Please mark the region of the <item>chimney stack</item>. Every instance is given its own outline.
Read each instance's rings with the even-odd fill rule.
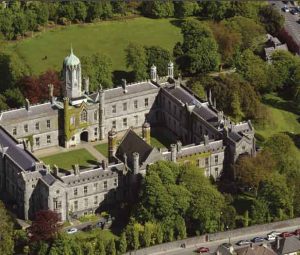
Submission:
[[[171,160],[172,162],[176,162],[177,155],[177,151],[176,144],[171,144]]]
[[[85,77],[84,80],[84,90],[87,95],[89,94],[89,77]]]
[[[122,79],[122,83],[123,93],[126,94],[128,92],[127,87],[127,83],[126,79]]]
[[[153,64],[151,67],[150,73],[151,81],[152,79],[155,83],[157,80],[157,69],[155,65]]]
[[[26,97],[25,102],[25,107],[28,112],[30,109],[30,102]]]
[[[53,84],[48,84],[49,92],[49,100],[51,103],[52,105],[53,101],[54,93],[54,88]]]
[[[75,164],[74,166],[73,164],[74,173],[75,175],[79,175],[80,174],[79,165],[80,164]]]
[[[134,174],[138,174],[139,172],[139,153],[135,152],[133,154],[133,172]]]

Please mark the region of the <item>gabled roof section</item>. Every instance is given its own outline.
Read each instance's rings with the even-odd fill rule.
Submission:
[[[279,240],[279,249],[276,249],[276,242],[274,243],[275,249],[276,250],[278,254],[287,254],[296,252],[300,251],[300,240],[299,240],[294,236],[290,236],[292,237],[283,238]]]
[[[237,249],[236,252],[237,255],[276,255],[276,254],[273,250],[268,247],[267,247],[264,245],[258,245],[260,246],[255,246],[251,247],[251,246],[240,248],[242,249]]]
[[[150,145],[146,143],[143,139],[136,134],[133,130],[129,129],[125,135],[124,136],[116,152],[116,157],[120,160],[125,163],[124,154],[125,153],[127,157],[127,163],[128,167],[132,169],[133,165],[133,155],[131,155],[135,152],[139,153],[139,162],[141,166],[145,161],[146,161],[153,149]]]
[[[23,145],[18,143],[14,138],[10,135],[0,126],[0,142],[2,153],[4,153],[7,155],[14,161],[24,170],[34,170],[37,159],[29,152],[25,150]]]

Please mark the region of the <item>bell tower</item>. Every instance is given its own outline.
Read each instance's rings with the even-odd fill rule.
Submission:
[[[82,96],[82,91],[81,86],[82,88],[81,75],[81,65],[80,61],[78,57],[74,55],[73,50],[71,47],[71,51],[69,56],[68,56],[64,59],[63,68],[63,73],[64,87],[65,85],[64,92],[64,96],[70,98],[70,99],[75,98]]]

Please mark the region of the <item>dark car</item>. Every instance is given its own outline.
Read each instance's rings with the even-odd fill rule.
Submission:
[[[252,239],[252,242],[256,243],[261,242],[265,241],[264,240],[264,238],[262,237],[256,237]]]
[[[293,8],[290,12],[291,14],[296,15],[299,13],[297,8]]]
[[[294,231],[294,235],[300,235],[300,229],[298,229]]]
[[[209,252],[209,248],[205,247],[201,247],[197,249],[196,252],[199,253],[205,253]]]

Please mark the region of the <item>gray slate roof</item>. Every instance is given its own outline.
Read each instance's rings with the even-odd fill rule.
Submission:
[[[276,254],[273,250],[269,248],[264,246],[265,245],[258,245],[260,246],[256,246],[250,247],[251,246],[241,248],[236,250],[236,254],[239,255],[276,255]]]
[[[38,115],[39,116],[46,116],[57,115],[58,113],[58,109],[54,104],[53,106],[50,102],[48,103],[47,103],[35,105],[30,106],[29,111],[28,111],[24,108],[17,109],[15,110],[11,110],[4,112],[1,113],[0,118],[0,122],[5,125],[5,122],[14,121],[12,120],[18,121],[24,119],[36,119]]]
[[[21,167],[25,170],[33,170],[35,166],[36,158],[27,151],[24,148],[22,144],[20,144],[12,137],[1,127],[0,128],[0,143],[3,147],[3,148],[7,147],[6,155],[7,154],[11,158]]]
[[[300,251],[300,241],[294,236],[290,236],[292,237],[283,238],[279,240],[280,244],[279,249],[276,249],[276,241],[274,244],[275,250],[276,250],[278,254],[287,254]]]
[[[54,178],[51,174],[48,174],[44,175],[41,179],[49,186],[50,186],[56,181],[55,176]]]
[[[132,169],[133,165],[133,155],[131,155],[135,152],[139,153],[139,162],[141,166],[146,160],[152,151],[154,149],[133,131],[130,128],[125,135],[118,148],[116,152],[116,157],[122,161],[123,162],[125,162],[124,157],[124,153],[126,153],[127,157],[127,163],[128,167]]]

